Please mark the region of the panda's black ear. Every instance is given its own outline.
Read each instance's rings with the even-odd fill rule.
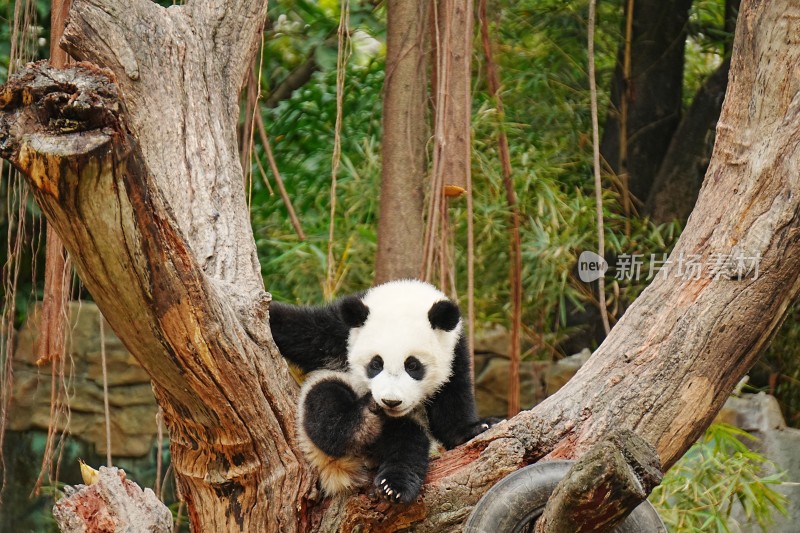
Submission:
[[[431,325],[434,329],[438,329],[446,331],[452,331],[458,325],[460,318],[460,311],[456,304],[448,300],[442,300],[433,304],[428,313],[428,317]]]
[[[365,323],[369,314],[369,309],[360,298],[353,296],[348,296],[341,300],[340,305],[341,315],[346,325],[351,328],[355,328],[363,326]]]

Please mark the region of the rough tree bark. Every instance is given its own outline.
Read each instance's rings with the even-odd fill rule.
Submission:
[[[380,194],[375,284],[395,279],[419,277],[422,268],[424,223],[423,217],[424,187],[427,166],[426,145],[428,132],[426,122],[427,98],[425,48],[426,33],[428,25],[427,3],[420,0],[387,0],[387,31],[386,74],[384,86],[381,190]]]
[[[473,20],[473,3],[468,0],[438,0],[436,4],[433,37],[437,64],[434,70],[436,76],[433,83],[435,139],[434,158],[440,168],[442,186],[455,186],[465,191],[471,172],[471,75]]]
[[[646,289],[575,378],[551,398],[434,461],[421,499],[410,506],[390,506],[366,495],[319,501],[311,476],[293,445],[295,388],[265,326],[267,306],[249,227],[235,142],[236,98],[265,13],[264,1],[197,2],[165,10],[147,1],[75,0],[67,34],[70,54],[101,63],[115,71],[119,88],[87,67],[68,71],[32,70],[0,93],[0,151],[25,174],[44,213],[63,238],[82,279],[119,336],[148,371],[171,432],[173,462],[195,531],[276,531],[395,530],[414,525],[416,531],[457,531],[480,496],[504,475],[542,458],[575,458],[613,430],[629,428],[654,446],[665,468],[670,467],[705,429],[732,389],[775,332],[800,289],[800,15],[800,6],[790,0],[744,1],[731,64],[731,82],[718,126],[717,143],[698,203],[673,254],[673,264]],[[749,257],[760,257],[759,274],[738,279],[736,259],[718,260],[735,249]],[[679,258],[692,256],[720,275],[681,276]]]
[[[296,526],[297,507],[277,505],[270,493],[284,493],[300,506],[312,483],[289,441],[293,432],[295,391],[282,385],[292,381],[270,340],[265,324],[268,303],[253,242],[236,145],[239,91],[266,17],[266,0],[199,2],[165,9],[149,1],[74,1],[64,39],[69,54],[112,69],[125,99],[126,123],[109,126],[113,128],[53,137],[45,127],[30,139],[18,164],[28,172],[49,160],[49,171],[33,170],[35,195],[50,221],[68,244],[81,278],[119,336],[153,377],[154,390],[171,432],[173,462],[195,531],[258,530],[266,524]],[[72,94],[83,82],[79,79],[59,81],[57,91]]]
[[[541,515],[536,522],[535,533],[603,533],[611,530],[645,500],[654,488],[661,482],[663,476],[656,451],[650,444],[629,429],[610,433],[607,439],[597,443],[572,465],[553,491]]]

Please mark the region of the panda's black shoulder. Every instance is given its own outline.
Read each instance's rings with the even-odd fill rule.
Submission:
[[[451,364],[452,373],[451,376],[471,376],[471,362],[468,339],[465,332],[461,331],[460,335],[454,349],[454,355]]]
[[[362,300],[364,292],[346,296],[324,305],[295,305],[274,301],[270,303],[269,322],[273,338],[282,355],[305,372],[309,372],[323,368],[335,370],[347,368],[347,345],[350,329],[363,325],[367,319],[368,311]]]

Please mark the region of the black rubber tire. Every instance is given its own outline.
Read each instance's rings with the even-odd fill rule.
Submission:
[[[494,486],[482,497],[473,510],[465,526],[464,533],[517,533],[542,514],[547,500],[559,482],[567,473],[573,461],[548,461],[529,466],[512,473]],[[620,533],[666,533],[666,528],[650,502],[644,501],[613,531]]]

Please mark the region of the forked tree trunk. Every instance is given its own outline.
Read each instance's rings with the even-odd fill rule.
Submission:
[[[267,305],[249,226],[235,139],[236,97],[265,15],[265,2],[252,0],[195,2],[165,10],[148,1],[75,0],[67,33],[70,54],[112,68],[126,105],[123,109],[117,87],[95,71],[78,68],[59,75],[45,67],[31,70],[0,93],[0,149],[26,176],[45,215],[62,237],[84,282],[118,335],[151,375],[171,433],[174,467],[195,531],[291,531],[392,530],[415,525],[415,531],[457,531],[480,496],[504,475],[545,457],[574,457],[615,429],[632,429],[656,448],[665,467],[671,466],[701,433],[780,324],[800,285],[800,8],[793,0],[744,1],[731,66],[731,81],[720,121],[713,158],[696,208],[672,256],[673,264],[646,289],[575,378],[543,403],[434,461],[422,498],[411,506],[392,506],[363,495],[321,502],[293,441],[295,388],[266,328]],[[747,257],[760,257],[758,276],[738,278],[735,250]],[[680,257],[706,265],[698,279],[679,274]]]

